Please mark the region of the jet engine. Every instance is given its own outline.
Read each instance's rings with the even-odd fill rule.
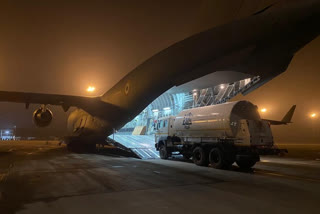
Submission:
[[[40,127],[44,127],[48,126],[51,122],[53,118],[53,113],[48,108],[44,107],[40,107],[40,108],[34,111],[33,116],[33,121],[36,126]]]

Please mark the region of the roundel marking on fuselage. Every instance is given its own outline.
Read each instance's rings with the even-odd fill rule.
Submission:
[[[128,95],[130,90],[130,82],[129,81],[125,84],[124,93],[125,91],[125,95]]]

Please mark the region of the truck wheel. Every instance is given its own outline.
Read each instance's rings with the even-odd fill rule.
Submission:
[[[196,165],[201,166],[208,166],[208,157],[207,153],[204,149],[200,147],[196,147],[193,151],[193,161]]]
[[[256,161],[252,159],[246,159],[244,160],[237,160],[236,162],[239,167],[243,169],[249,169],[253,167],[255,165],[257,161]]]
[[[213,168],[220,169],[227,169],[231,168],[233,162],[227,158],[226,154],[220,149],[218,148],[212,148],[209,154],[209,161]]]
[[[161,159],[168,159],[168,153],[166,148],[165,145],[161,145],[159,149],[159,154]]]
[[[224,157],[222,151],[218,148],[215,148],[211,149],[211,150],[209,154],[209,161],[213,168],[220,169],[224,168],[224,159],[223,161]]]

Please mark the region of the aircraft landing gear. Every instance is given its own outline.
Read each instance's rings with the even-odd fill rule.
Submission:
[[[96,150],[96,144],[86,144],[72,143],[68,143],[67,146],[68,151],[78,153],[94,153]]]

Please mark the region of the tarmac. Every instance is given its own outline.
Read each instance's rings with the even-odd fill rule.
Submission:
[[[0,141],[0,214],[6,214],[17,213],[21,214],[54,213],[64,214],[71,213],[134,213],[176,213],[263,213],[319,213],[320,177],[320,144],[308,145],[287,145],[288,149],[294,152],[290,155],[283,157],[262,157],[260,162],[250,171],[242,171],[235,165],[229,170],[218,170],[208,167],[200,167],[193,164],[191,160],[187,161],[178,156],[170,160],[152,159],[143,160],[127,156],[109,148],[102,149],[96,154],[78,154],[67,152],[65,145],[59,146],[58,142],[36,141],[20,141],[12,142]]]

